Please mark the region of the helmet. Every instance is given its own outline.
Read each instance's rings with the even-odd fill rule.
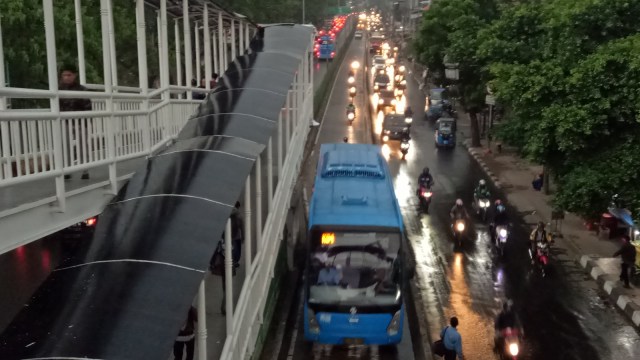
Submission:
[[[545,225],[543,221],[539,221],[537,226],[541,229],[544,229],[545,227]]]
[[[343,139],[344,143],[348,143],[348,137],[344,137]]]
[[[423,169],[423,173],[428,174],[430,171],[429,167],[424,167]]]
[[[498,213],[501,213],[505,211],[506,210],[504,205],[500,204],[496,207],[498,208],[496,209]]]
[[[463,201],[461,199],[457,199],[456,201],[456,205],[458,206],[462,206],[463,205]]]
[[[513,306],[513,301],[509,299],[508,299],[503,303],[503,307],[504,311],[510,311]]]
[[[486,181],[483,179],[482,179],[479,181],[479,185],[482,186],[486,185]]]
[[[502,205],[502,201],[499,199],[497,199],[494,204],[497,206]]]

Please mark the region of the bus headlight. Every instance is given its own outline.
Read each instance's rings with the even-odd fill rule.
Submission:
[[[320,332],[320,328],[314,311],[308,308],[307,307],[307,311],[309,326],[309,331],[312,333],[317,334]]]
[[[397,335],[400,328],[401,322],[401,314],[402,316],[401,309],[394,314],[394,315],[390,322],[389,326],[387,328],[387,332],[389,336],[393,336]]]

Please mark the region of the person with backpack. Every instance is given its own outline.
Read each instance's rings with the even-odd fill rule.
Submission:
[[[434,352],[436,355],[443,356],[445,360],[463,360],[462,343],[461,336],[456,329],[459,323],[459,322],[456,316],[450,318],[450,326],[445,327],[440,334],[441,340],[437,341],[434,347]]]
[[[197,319],[196,309],[191,305],[187,315],[187,318],[178,335],[174,344],[173,352],[175,360],[183,360],[183,351],[186,346],[186,360],[193,360],[194,356],[195,340],[195,323]]]

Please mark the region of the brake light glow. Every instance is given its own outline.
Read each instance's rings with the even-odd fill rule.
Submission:
[[[86,225],[89,226],[95,226],[97,222],[97,219],[94,217],[91,218],[86,220]]]

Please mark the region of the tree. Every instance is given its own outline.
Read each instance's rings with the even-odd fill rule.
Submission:
[[[586,217],[596,216],[603,210],[612,192],[626,193],[639,211],[640,190],[637,186],[630,183],[638,172],[632,163],[612,162],[612,158],[637,163],[637,148],[631,139],[638,136],[637,108],[638,100],[636,95],[640,82],[634,54],[638,52],[636,35],[640,30],[640,25],[636,20],[640,13],[640,3],[630,3],[626,1],[582,0],[573,1],[553,0],[544,2],[528,1],[510,4],[503,8],[499,17],[480,34],[481,44],[477,53],[489,67],[492,86],[499,101],[509,108],[511,117],[501,128],[500,135],[504,140],[518,147],[524,155],[544,165],[555,174],[558,183],[557,204]]]
[[[424,16],[419,33],[414,45],[419,60],[429,68],[432,74],[436,74],[435,81],[441,83],[447,83],[442,77],[444,73],[444,56],[447,55],[451,61],[459,64],[460,80],[456,83],[464,110],[469,113],[471,124],[472,146],[480,146],[480,135],[477,115],[485,106],[485,93],[487,77],[484,69],[485,65],[476,54],[481,43],[478,35],[497,15],[496,3],[491,0],[448,0],[434,3]]]

